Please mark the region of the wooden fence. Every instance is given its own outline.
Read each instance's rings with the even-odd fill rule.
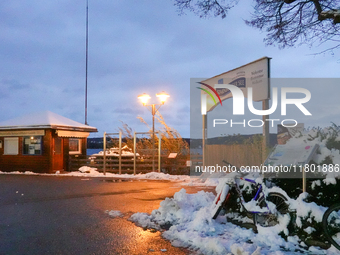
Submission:
[[[134,162],[133,158],[121,158],[121,171],[119,171],[119,157],[106,157],[106,165],[105,170],[106,172],[128,174],[152,172],[152,168],[153,164],[152,155],[143,155],[143,158],[136,158],[136,169],[134,169]],[[189,167],[187,166],[188,156],[180,155],[175,158],[170,158],[166,155],[161,155],[161,167],[160,172],[172,174],[189,174]],[[98,171],[102,172],[104,169],[104,159],[101,157],[94,157],[87,155],[89,156],[70,156],[69,161],[69,171],[77,171],[82,166],[87,166],[97,168]],[[155,163],[156,171],[158,171],[158,157],[155,157]]]
[[[223,165],[222,161],[225,160],[231,164],[238,167],[245,166],[258,166],[263,163],[262,156],[262,144],[233,144],[231,145],[206,145],[205,157],[207,166],[212,165],[217,165],[215,164]]]
[[[223,165],[223,160],[225,160],[231,164],[238,167],[245,166],[258,166],[263,163],[262,156],[262,148],[261,144],[235,144],[231,145],[206,145],[206,165],[209,166],[218,164]],[[122,158],[121,163],[121,171],[119,172],[119,159],[116,157],[106,157],[106,172],[116,173],[128,173],[128,174],[152,172],[152,155],[145,155],[136,159],[136,167],[134,170],[134,163],[133,158]],[[161,155],[161,164],[160,172],[172,174],[189,174],[190,168],[187,163],[190,159],[192,166],[202,166],[202,155],[179,155],[175,158],[170,158],[166,155]],[[103,171],[104,167],[104,161],[102,157],[98,157],[94,158],[90,156],[70,156],[69,163],[69,171],[77,171],[82,166],[88,166],[96,168],[100,171]],[[158,172],[158,155],[155,162],[156,170]]]

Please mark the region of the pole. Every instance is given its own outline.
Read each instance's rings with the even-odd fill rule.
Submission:
[[[302,171],[302,180],[303,192],[306,192],[306,174],[304,166],[302,169],[303,173]]]
[[[269,116],[264,114],[262,118],[264,123],[263,128],[263,135],[262,154],[262,162],[266,162],[265,161],[267,157],[267,150],[269,147],[270,141],[269,122],[270,121],[266,121],[269,119]],[[268,110],[269,108],[269,100],[267,99],[262,101],[262,109],[264,110]]]
[[[161,134],[162,133],[158,132],[159,136],[158,142],[159,140],[158,153],[158,172],[161,172]]]
[[[88,85],[87,86],[88,79],[87,81],[88,73],[88,0],[87,0],[86,11],[86,67],[85,84],[85,125],[88,125],[87,118],[87,91]]]
[[[153,120],[152,127],[152,171],[155,172],[155,114],[156,112],[155,108],[155,104],[152,104],[152,122]]]
[[[264,123],[263,128],[263,135],[262,154],[262,162],[266,162],[265,161],[267,157],[267,151],[269,147],[270,143],[270,136],[269,125],[269,121],[266,121],[270,118],[269,117],[268,115],[264,115],[262,119]],[[267,58],[268,62],[267,63],[268,72],[267,76],[268,88],[268,92],[267,99],[263,100],[262,103],[262,109],[264,110],[268,110],[269,108],[269,101],[271,93],[270,82],[270,58]]]
[[[104,151],[103,160],[103,172],[105,176],[106,174],[106,132],[104,132],[103,141],[103,153]]]
[[[206,144],[207,128],[207,115],[202,115],[202,167],[206,166],[206,158],[205,160],[206,154]]]
[[[134,154],[134,175],[136,175],[136,132],[134,132],[133,148]]]
[[[123,132],[119,131],[119,174],[121,174],[122,156],[122,133]]]

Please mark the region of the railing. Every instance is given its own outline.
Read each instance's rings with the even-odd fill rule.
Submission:
[[[132,174],[145,173],[152,172],[152,168],[153,162],[152,155],[144,155],[136,158],[136,165],[134,170],[134,162],[133,158],[122,157],[121,162],[121,169],[119,169],[119,157],[106,157],[105,172],[113,173]],[[161,167],[160,172],[172,174],[189,174],[188,157],[180,155],[173,159],[168,157],[167,155],[163,155],[160,157],[161,161]],[[80,167],[85,166],[96,168],[100,172],[104,172],[104,161],[103,157],[97,157],[78,155],[69,157],[69,171],[78,171]],[[156,159],[155,165],[158,166],[158,160]]]
[[[202,166],[203,162],[203,156],[199,154],[191,154],[190,156],[191,166],[195,167],[196,166]]]

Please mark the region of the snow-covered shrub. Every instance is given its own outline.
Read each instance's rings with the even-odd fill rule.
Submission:
[[[307,244],[312,240],[325,241],[321,222],[323,213],[328,207],[335,203],[340,202],[340,181],[338,181],[340,173],[336,171],[332,171],[321,176],[319,173],[315,178],[308,178],[306,182],[307,193],[302,193],[302,179],[280,179],[270,180],[285,191],[296,202],[295,206],[297,211],[293,220],[293,226],[290,230],[290,235],[296,235]],[[311,145],[318,144],[319,148],[316,154],[310,163],[316,166],[323,166],[324,164],[332,166],[337,166],[340,168],[340,127],[333,123],[330,127],[324,128],[314,128],[298,135],[289,140],[287,144],[298,144],[305,143]],[[304,208],[304,214],[298,211],[299,206]]]
[[[316,170],[314,175],[308,175],[307,184],[307,191],[309,194],[307,200],[315,202],[320,205],[324,206],[328,206],[340,200],[340,183],[337,182],[338,177],[340,177],[340,127],[333,123],[330,127],[323,128],[313,128],[302,133],[297,134],[286,143],[291,146],[305,144],[311,145],[318,144],[319,147],[317,152],[309,164],[314,166]],[[278,179],[274,180],[275,184],[285,190],[291,198],[297,198],[302,191],[302,178],[295,179]],[[324,168],[329,170],[325,172],[317,170]]]

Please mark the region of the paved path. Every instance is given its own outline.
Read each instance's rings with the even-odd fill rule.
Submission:
[[[85,254],[190,254],[188,250],[172,247],[170,243],[162,238],[159,232],[153,233],[147,230],[137,227],[127,219],[135,212],[150,212],[159,207],[159,203],[167,197],[172,197],[174,193],[183,188],[180,184],[166,181],[121,181],[108,178],[64,177],[13,175],[0,175],[0,254]],[[119,210],[125,215],[121,218],[111,218],[105,211],[107,210]],[[203,188],[189,187],[184,187],[188,193],[195,193]],[[166,249],[166,252],[161,252],[160,249]]]

